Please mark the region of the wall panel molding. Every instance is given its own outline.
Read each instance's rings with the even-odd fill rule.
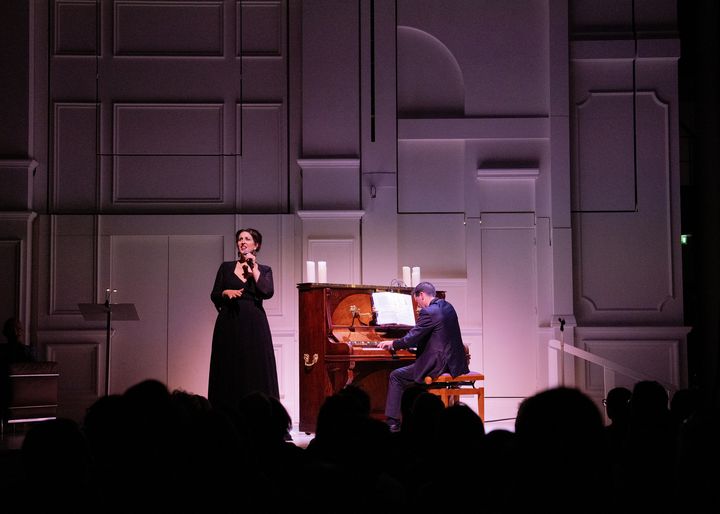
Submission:
[[[576,346],[640,372],[679,387],[686,387],[688,382],[687,369],[687,336],[692,328],[681,326],[659,326],[655,327],[643,326],[615,326],[597,327],[579,326],[574,329]],[[586,364],[579,368],[581,386],[592,392],[602,393],[602,370],[594,365]],[[631,388],[635,381],[630,377],[615,376],[615,385]]]
[[[603,194],[589,193],[592,197],[602,201],[604,205],[582,203],[583,211],[575,214],[576,296],[580,319],[585,323],[605,316],[655,319],[673,315],[676,304],[679,266],[673,248],[676,243],[674,233],[680,229],[673,226],[673,205],[672,194],[669,106],[654,90],[641,90],[636,95],[636,115],[637,135],[635,139],[636,170],[630,178],[630,169],[623,179],[604,176],[603,170],[612,164],[602,163],[601,156],[608,154],[608,145],[597,143],[596,167],[598,176],[584,187],[583,192],[605,188]],[[612,204],[612,194],[618,195],[618,189],[612,186],[619,180],[625,183],[625,205]],[[622,96],[631,101],[633,92],[618,93],[602,93],[607,98]],[[603,135],[589,133],[587,137],[603,141]],[[632,129],[633,117],[624,121]],[[617,132],[618,128],[614,125],[606,130]],[[584,212],[591,207],[598,209],[594,212]],[[631,152],[633,141],[630,133]]]
[[[100,374],[100,362],[101,343],[69,342],[47,342],[45,345],[47,360],[60,362],[63,387],[63,393],[71,392],[83,396],[98,397],[105,392],[101,391],[99,378]]]
[[[236,55],[244,57],[265,58],[278,58],[283,56],[283,43],[284,15],[281,1],[243,1],[236,4],[237,27],[242,27],[238,31]]]
[[[98,208],[100,178],[97,153],[97,146],[99,106],[93,102],[55,102],[52,128],[51,195],[53,208],[60,211],[69,210],[91,211]]]
[[[58,410],[59,415],[82,422],[88,407],[104,394],[105,373],[104,364],[107,334],[105,330],[67,329],[69,330],[41,330],[37,331],[38,346],[41,351],[40,358],[58,362],[59,374],[58,393],[59,397]]]
[[[280,395],[280,399],[293,420],[297,420],[299,416],[298,407],[298,382],[299,360],[297,337],[294,330],[273,330],[272,334],[273,342],[273,346],[277,366]]]
[[[297,211],[297,215],[304,220],[360,220],[364,215],[366,211],[360,210],[303,210]]]
[[[97,37],[98,28],[97,24],[98,16],[98,9],[102,9],[102,3],[95,0],[88,1],[68,0],[56,0],[54,4],[54,19],[52,49],[53,56],[77,56],[94,58],[98,52]]]
[[[538,139],[548,139],[550,135],[550,119],[546,116],[517,116],[519,117],[445,118],[398,118],[398,139],[431,139],[435,140],[456,139],[519,139],[523,140]]]
[[[327,277],[328,283],[336,283],[347,284],[358,283],[357,276],[357,272],[359,265],[357,258],[359,254],[359,242],[354,239],[319,239],[309,238],[307,242],[307,248],[308,260],[317,261],[327,261]]]
[[[636,57],[641,59],[660,58],[675,59],[681,56],[680,40],[674,37],[666,38],[643,38],[636,39],[609,38],[601,39],[583,39],[570,42],[570,60],[582,61],[630,60]]]
[[[98,280],[98,250],[97,246],[98,220],[96,216],[58,216],[50,217],[50,277],[48,286],[49,306],[49,315],[79,315],[78,303],[95,303],[99,291]]]
[[[113,109],[112,204],[135,203],[221,203],[224,199],[224,178],[235,167],[227,168],[231,164],[223,153],[224,130],[223,123],[223,104],[211,103],[166,104],[162,103],[115,103]]]
[[[575,159],[576,187],[575,198],[578,210],[587,211],[631,211],[635,209],[635,179],[634,110],[633,91],[589,91],[588,96],[575,104]]]
[[[115,102],[113,106],[113,155],[221,155],[225,153],[223,147],[224,134],[223,116],[224,104],[215,102],[171,103],[137,103]]]
[[[35,159],[8,159],[0,158],[0,184],[2,184],[2,188],[0,188],[0,210],[11,211],[27,211],[31,210],[33,203],[33,195],[34,191],[33,184],[35,171],[39,164]]]
[[[222,57],[224,52],[223,9],[224,5],[223,1],[165,1],[161,2],[145,1],[117,0],[114,5],[113,20],[113,55],[138,57],[145,56],[188,57]]]
[[[540,171],[539,167],[534,167],[522,168],[510,166],[506,168],[496,167],[481,167],[477,169],[477,180],[494,180],[498,179],[505,180],[534,180],[538,179],[540,175]]]
[[[302,171],[302,205],[305,210],[346,210],[357,209],[361,207],[361,201],[359,187],[361,178],[360,173],[360,159],[352,158],[305,158],[296,160]],[[332,194],[327,193],[332,190]]]
[[[289,180],[287,169],[286,134],[285,105],[278,102],[267,102],[263,103],[243,103],[235,108],[238,120],[235,125],[242,128],[237,133],[236,150],[243,156],[238,161],[236,202],[243,212],[265,212],[272,213],[285,211],[287,203],[287,191]]]

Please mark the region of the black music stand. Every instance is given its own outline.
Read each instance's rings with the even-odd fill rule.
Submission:
[[[111,321],[140,320],[134,304],[128,303],[113,304],[109,302],[109,294],[107,299],[104,303],[98,304],[78,304],[78,305],[85,321],[97,321],[106,320],[106,336],[105,389],[106,396],[110,394],[110,366],[111,344]]]

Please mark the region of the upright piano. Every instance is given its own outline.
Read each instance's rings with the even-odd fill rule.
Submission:
[[[404,336],[412,326],[404,325],[378,325],[372,303],[372,293],[386,291],[407,294],[411,296],[415,319],[417,319],[417,306],[412,295],[412,288],[357,285],[303,283],[297,285],[299,292],[300,411],[299,430],[310,433],[315,431],[317,415],[324,400],[347,385],[353,384],[365,390],[370,395],[372,416],[383,419],[389,372],[396,368],[407,365],[415,359],[415,355],[406,349],[392,352],[377,347],[380,341],[393,340]]]

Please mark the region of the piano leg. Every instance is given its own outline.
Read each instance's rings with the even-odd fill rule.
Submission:
[[[352,384],[354,376],[353,370],[354,368],[354,362],[343,362],[341,363],[333,363],[327,365],[327,371],[333,394],[338,392],[346,386]]]
[[[397,367],[404,366],[406,362],[391,360],[374,362],[364,362],[354,361],[326,363],[327,376],[334,394],[350,384],[363,390],[369,395],[371,404],[371,416],[377,419],[384,419],[384,414],[387,392],[389,373]]]

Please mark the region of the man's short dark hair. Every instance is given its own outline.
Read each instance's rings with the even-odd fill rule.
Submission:
[[[414,296],[418,296],[422,292],[424,292],[430,296],[434,298],[436,294],[436,290],[434,285],[429,282],[421,282],[415,286],[413,293]]]

